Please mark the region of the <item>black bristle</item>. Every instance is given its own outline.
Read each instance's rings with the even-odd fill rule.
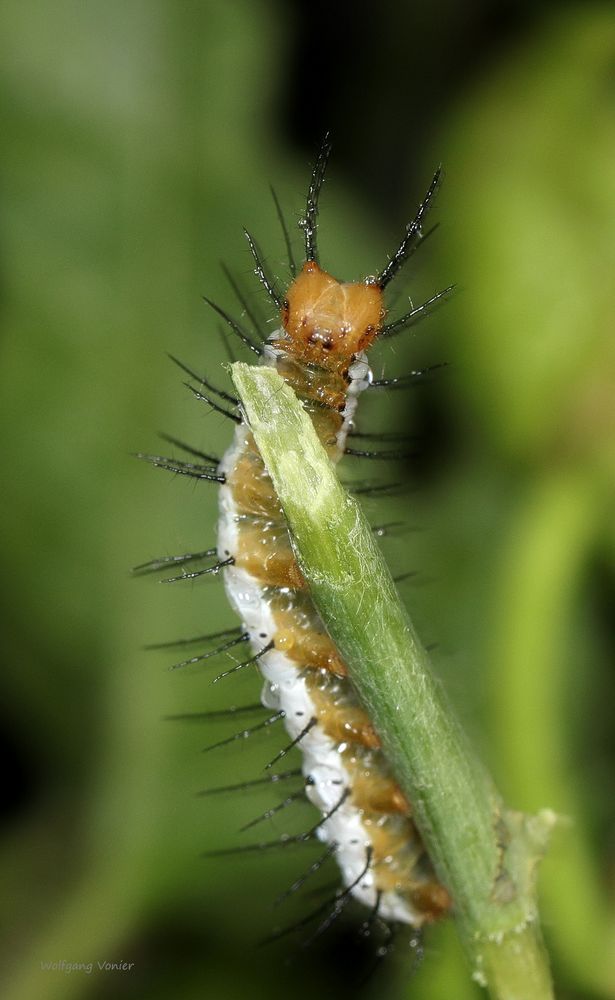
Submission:
[[[244,235],[248,243],[254,262],[254,272],[277,308],[280,309],[282,305],[282,300],[276,291],[272,282],[265,270],[260,253],[252,236],[245,228]]]
[[[137,453],[133,456],[156,467],[180,475],[200,480],[224,483],[226,480],[225,476],[217,472],[216,467],[208,467],[193,463],[184,462],[173,458],[142,453]]]
[[[405,235],[389,262],[377,277],[375,282],[381,289],[385,288],[396,275],[404,264],[412,255],[418,246],[426,237],[422,231],[422,224],[439,185],[441,174],[441,167],[437,168],[426,194],[419,207],[412,221],[407,225]]]
[[[327,164],[331,150],[330,134],[327,132],[324,137],[315,163],[308,192],[305,216],[300,225],[304,231],[305,239],[305,253],[306,261],[313,261],[318,262],[317,239],[317,220],[319,199]]]
[[[202,752],[208,752],[223,746],[228,745],[237,740],[249,738],[254,734],[267,728],[281,720],[285,717],[285,712],[282,709],[273,715],[251,727],[248,727],[224,739],[220,740],[215,743],[203,748]]]
[[[200,552],[158,557],[145,563],[135,566],[132,570],[133,575],[145,575],[168,569],[170,565],[180,565],[210,557],[216,554],[217,549],[214,547]]]
[[[251,350],[255,353],[260,356],[262,352],[261,347],[255,343],[238,322],[231,317],[228,313],[215,303],[203,295],[203,300],[216,312],[217,312],[239,339]]]
[[[171,666],[169,669],[174,670],[198,663],[217,656],[231,648],[250,639],[248,633],[243,633],[230,639],[218,647],[203,654],[183,660]]]
[[[193,371],[192,369],[169,352],[168,356],[170,360],[193,379],[223,400],[230,403],[234,406],[238,406],[239,402],[238,398],[223,390],[218,389],[202,376]]]
[[[189,580],[193,580],[206,575],[216,575],[224,568],[233,564],[235,560],[232,556],[228,558],[217,562],[213,565],[199,570],[189,572],[185,572],[173,577],[163,579],[159,582],[166,584],[170,584]]]

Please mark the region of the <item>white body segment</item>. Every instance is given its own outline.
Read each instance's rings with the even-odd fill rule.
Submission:
[[[352,804],[351,776],[344,765],[342,753],[346,745],[335,743],[316,722],[297,744],[303,756],[302,772],[310,781],[305,794],[326,818],[317,829],[317,836],[323,842],[336,845],[335,852],[345,887],[352,886],[351,894],[368,907],[376,906],[377,895],[373,874],[368,865],[369,831],[363,823],[361,810]],[[281,651],[273,649],[259,657],[258,664],[265,681],[261,700],[266,707],[284,712],[284,723],[290,739],[296,739],[317,712],[299,666]],[[250,637],[251,650],[256,654],[275,638],[276,630],[264,588],[244,569],[231,565],[223,570],[227,595]],[[218,533],[218,552],[221,560],[237,554],[239,520],[231,487],[225,484],[220,488],[220,513]],[[351,379],[342,427],[336,440],[342,455],[360,393],[371,383],[371,373],[364,357],[360,355],[350,368]],[[383,919],[419,925],[423,918],[395,891],[382,893],[378,912]],[[218,467],[222,473],[230,473],[245,448],[248,429],[243,422],[237,427],[233,442]],[[275,341],[281,339],[278,333],[272,335],[265,351],[264,363],[276,367]]]

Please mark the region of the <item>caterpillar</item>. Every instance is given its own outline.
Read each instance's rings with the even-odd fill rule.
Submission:
[[[282,722],[291,741],[267,766],[268,776],[253,783],[284,781],[300,772],[272,770],[294,748],[301,750],[303,786],[258,819],[267,818],[303,794],[320,811],[320,819],[303,835],[281,838],[280,843],[317,839],[326,850],[287,891],[294,892],[332,856],[336,858],[343,884],[318,929],[326,928],[352,897],[368,908],[367,921],[409,925],[418,929],[446,914],[452,902],[437,878],[412,817],[412,807],[401,790],[381,748],[379,737],[357,696],[343,660],[317,614],[294,554],[284,515],[237,398],[173,358],[188,377],[192,394],[236,424],[233,440],[221,459],[168,437],[191,461],[140,454],[141,458],[174,473],[219,484],[218,544],[208,550],[158,559],[135,568],[138,573],[178,568],[179,574],[168,579],[192,579],[209,574],[222,574],[227,597],[242,624],[207,637],[221,644],[176,665],[195,663],[240,647],[248,654],[216,677],[216,681],[256,663],[264,681],[260,703],[271,715],[222,742],[230,742]],[[384,292],[425,237],[423,224],[441,179],[438,170],[394,254],[378,274],[356,282],[341,282],[320,266],[317,246],[319,198],[332,145],[327,136],[315,161],[302,222],[305,260],[297,267],[283,213],[275,200],[288,251],[292,282],[283,296],[277,291],[251,235],[246,233],[255,273],[280,317],[280,327],[265,339],[258,335],[258,327],[240,291],[235,287],[254,332],[215,304],[209,303],[234,334],[265,365],[274,367],[302,401],[332,462],[337,463],[347,454],[393,457],[396,453],[353,450],[348,443],[361,393],[373,387],[402,386],[417,379],[428,369],[400,378],[374,380],[366,355],[371,345],[421,321],[452,290],[447,287],[393,321],[388,318]],[[230,853],[248,846],[210,853]],[[185,565],[206,562],[194,569]]]

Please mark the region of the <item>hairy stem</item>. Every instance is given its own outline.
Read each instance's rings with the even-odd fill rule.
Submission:
[[[399,782],[413,804],[415,818],[438,874],[452,895],[459,932],[476,977],[499,1000],[543,1000],[552,996],[547,960],[540,939],[535,901],[535,872],[555,816],[547,809],[532,818],[506,809],[492,781],[472,751],[430,667],[428,657],[401,602],[389,572],[358,503],[345,492],[300,402],[274,369],[236,363],[231,372],[248,421],[287,518],[295,552],[315,604],[348,667],[354,685],[375,726]]]

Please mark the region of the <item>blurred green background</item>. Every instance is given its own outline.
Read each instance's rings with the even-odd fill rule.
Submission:
[[[417,390],[368,401],[362,427],[418,431],[422,442],[411,493],[367,504],[373,521],[404,518],[411,530],[385,545],[395,571],[415,570],[402,590],[459,712],[511,805],[530,810],[549,805],[563,816],[541,876],[542,913],[560,998],[615,996],[615,929],[612,774],[615,415],[615,13],[612,4],[394,2],[325,5],[269,0],[6,2],[0,39],[3,127],[1,206],[3,497],[2,749],[7,777],[1,835],[2,993],[10,999],[356,995],[346,964],[360,965],[366,945],[342,927],[315,948],[258,949],[259,938],[315,904],[309,899],[282,916],[269,903],[313,859],[314,850],[203,861],[203,849],[242,842],[235,830],[270,804],[273,792],[216,799],[194,797],[200,788],[257,774],[283,739],[273,733],[204,757],[200,748],[233,729],[163,722],[164,714],[252,701],[260,686],[254,674],[212,689],[206,669],[169,674],[173,655],[144,653],[142,645],[234,624],[218,583],[168,587],[129,578],[128,567],[154,556],[213,544],[216,490],[167,477],[130,459],[129,452],[156,449],[159,429],[219,451],[229,441],[229,427],[187,396],[165,350],[221,381],[228,356],[200,294],[233,305],[218,262],[226,261],[268,323],[274,318],[254,280],[241,226],[254,229],[274,272],[285,281],[284,249],[267,186],[274,182],[291,224],[299,215],[318,138],[331,127],[336,147],[322,200],[320,245],[324,264],[348,279],[376,271],[393,247],[440,160],[447,175],[434,215],[442,224],[394,288],[399,309],[454,281],[460,290],[427,324],[374,351],[374,369],[392,375],[446,359],[452,366]],[[427,934],[424,963],[414,974],[405,939],[364,995],[470,1000],[481,994],[469,981],[451,925]],[[92,974],[42,971],[41,962],[95,962]],[[133,961],[131,972],[98,973],[96,961]],[[266,840],[289,828],[290,820],[262,828]]]

